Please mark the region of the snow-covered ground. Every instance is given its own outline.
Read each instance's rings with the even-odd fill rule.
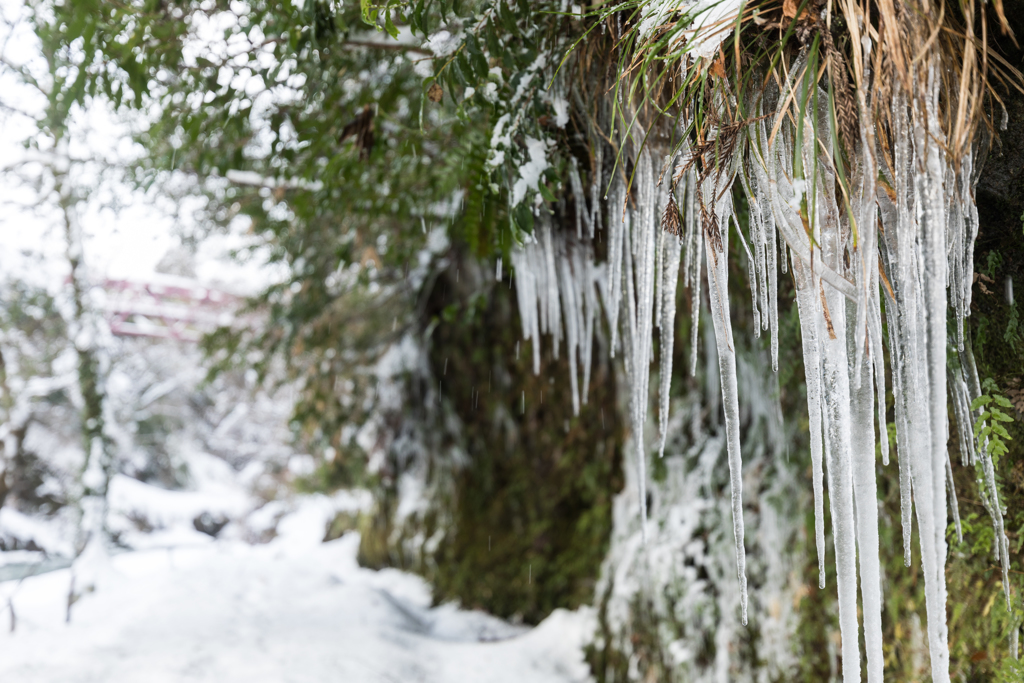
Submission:
[[[358,534],[352,531],[335,541],[323,542],[325,498],[310,498],[277,524],[278,536],[268,544],[251,545],[239,540],[219,540],[116,554],[97,591],[74,604],[70,623],[65,622],[69,572],[62,570],[31,578],[0,583],[0,601],[14,606],[15,630],[9,633],[9,609],[0,613],[0,681],[27,683],[148,683],[193,681],[242,682],[387,682],[392,681],[545,683],[589,680],[582,649],[593,633],[593,611],[556,611],[535,629],[514,626],[481,612],[463,611],[449,605],[430,608],[429,588],[421,578],[394,570],[371,571],[356,565]]]

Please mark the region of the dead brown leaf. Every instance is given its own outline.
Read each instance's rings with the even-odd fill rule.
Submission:
[[[443,88],[435,81],[430,87],[427,92],[427,96],[433,103],[438,103],[442,100],[443,96]]]
[[[371,246],[365,248],[362,253],[360,259],[360,263],[364,268],[368,262],[373,262],[379,271],[382,267],[382,261],[376,249]]]
[[[375,143],[374,124],[374,108],[370,105],[365,105],[363,109],[355,118],[343,128],[339,141],[343,142],[351,137],[355,138],[355,144],[359,151],[359,159],[368,159]]]
[[[661,221],[661,228],[665,231],[677,237],[681,237],[680,220],[680,213],[674,197],[674,193],[670,192],[669,199],[662,216]]]
[[[801,3],[796,0],[784,0],[783,5],[783,16],[787,19],[792,19],[797,17],[797,12]],[[806,7],[805,7],[799,18],[801,21],[806,19],[810,16]]]
[[[819,282],[820,295],[824,316],[826,323],[827,329],[830,339],[834,340],[837,339],[831,318],[825,294],[822,286]]]
[[[713,62],[709,68],[709,74],[714,77],[726,79],[725,58],[724,52],[720,49],[718,58]]]

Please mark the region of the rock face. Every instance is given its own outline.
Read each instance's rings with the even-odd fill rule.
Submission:
[[[514,290],[494,280],[494,270],[457,250],[426,296],[425,318],[429,323],[422,377],[407,383],[401,419],[406,430],[415,421],[421,446],[400,457],[401,439],[392,450],[393,471],[385,474],[375,517],[364,524],[360,561],[369,566],[397,566],[418,571],[432,580],[437,601],[457,600],[464,606],[481,608],[503,617],[538,623],[555,608],[590,604],[610,534],[613,496],[622,488],[621,459],[623,436],[617,404],[616,378],[605,353],[593,364],[588,403],[573,417],[564,350],[559,361],[554,359],[546,341],[539,375],[532,372],[532,348],[520,339]]]
[[[976,245],[976,254],[980,254],[997,246],[1003,232],[1017,233],[1013,237],[1020,238],[1022,217],[1021,213],[1024,208],[1024,98],[1018,91],[1009,91],[1004,98],[1006,113],[1005,120],[1000,114],[996,114],[997,136],[981,170],[976,193],[981,228]],[[985,265],[976,259],[976,264]]]

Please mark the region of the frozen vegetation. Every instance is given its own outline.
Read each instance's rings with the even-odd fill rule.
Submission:
[[[965,321],[970,314],[978,217],[975,192],[986,139],[978,132],[987,90],[969,84],[978,69],[972,6],[966,16],[967,45],[950,52],[942,13],[879,2],[748,7],[740,2],[551,4],[571,29],[546,30],[528,4],[497,0],[433,26],[416,9],[392,24],[393,3],[362,3],[362,17],[399,41],[348,33],[336,52],[393,51],[392,58],[332,68],[316,87],[359,114],[339,126],[279,115],[309,105],[306,73],[333,59],[320,43],[339,30],[327,3],[306,3],[310,28],[267,39],[246,8],[210,12],[184,31],[182,62],[234,98],[227,117],[256,109],[230,164],[191,158],[219,171],[202,191],[229,207],[215,218],[229,226],[242,210],[240,187],[258,193],[246,208],[280,269],[261,304],[274,321],[213,316],[237,334],[209,359],[184,342],[115,339],[109,305],[86,269],[85,188],[97,170],[76,160],[68,111],[42,147],[22,159],[62,227],[65,288],[4,285],[3,473],[14,472],[0,499],[0,586],[10,622],[0,674],[36,680],[134,680],[155,661],[167,679],[586,680],[583,647],[628,652],[627,677],[641,677],[637,642],[650,635],[670,669],[695,680],[769,679],[791,670],[802,567],[785,551],[801,536],[801,509],[810,511],[818,587],[833,573],[840,636],[833,644],[844,683],[882,681],[884,552],[920,557],[931,681],[950,681],[947,521],[964,537],[946,442],[955,426],[962,463],[976,468],[1008,610],[1010,547],[992,454],[993,412],[981,412],[982,386]],[[594,369],[610,359],[624,383],[626,489],[612,500],[612,539],[593,595],[601,610],[555,611],[532,630],[450,604],[433,607],[427,583],[394,570],[370,571],[355,564],[360,541],[379,544],[388,561],[444,572],[434,558],[455,515],[458,476],[471,464],[462,439],[470,425],[431,359],[432,333],[462,313],[471,326],[476,304],[459,309],[434,284],[454,266],[454,278],[515,288],[518,324],[535,375],[546,355],[565,362],[573,417],[587,409]],[[810,454],[808,478],[790,464],[779,402],[780,338],[787,306],[799,330]],[[483,141],[453,162],[470,181],[418,174],[452,160],[436,150],[462,141],[398,139],[415,128],[447,127]],[[358,473],[380,489],[300,496],[302,487],[340,488],[317,480],[346,449],[359,453]],[[878,476],[898,481],[903,548],[880,548]],[[770,64],[743,64],[739,26],[791,30]],[[231,98],[208,90],[159,99],[221,134],[224,122],[201,119],[205,105]],[[490,415],[512,442],[527,418],[527,391]],[[62,80],[30,78],[34,61],[13,69],[44,109]],[[674,350],[686,344],[689,358],[687,394],[672,386]],[[400,172],[374,176],[375,133]],[[226,359],[249,371],[226,371],[207,385],[203,364]],[[753,350],[738,335],[737,310],[752,312]],[[387,92],[403,69],[417,77],[412,91]],[[337,232],[335,259],[323,269],[321,240]],[[278,46],[303,34],[300,55],[279,59]],[[734,641],[756,632],[748,661],[734,655]],[[174,173],[183,128],[174,120],[170,173]],[[472,115],[486,102],[488,125],[472,131]],[[793,300],[780,300],[782,276],[792,279]],[[159,89],[178,87],[158,64]],[[589,27],[574,44],[570,21]],[[389,220],[412,231],[385,232]],[[377,110],[390,97],[398,113]]]
[[[524,338],[536,341],[546,331],[557,356],[564,328],[575,404],[578,361],[588,368],[592,343],[578,332],[593,327],[595,292],[602,294],[613,354],[621,351],[628,385],[641,537],[647,537],[647,416],[655,329],[672,329],[678,278],[691,287],[695,355],[702,279],[713,324],[731,485],[732,527],[741,622],[748,619],[743,471],[736,352],[730,312],[729,241],[734,229],[746,252],[756,332],[769,330],[772,369],[778,370],[778,277],[791,267],[796,286],[811,429],[815,529],[820,581],[824,587],[823,475],[827,476],[835,555],[844,681],[861,680],[859,642],[863,632],[868,681],[882,680],[882,606],[875,471],[876,443],[888,463],[881,301],[885,298],[899,463],[905,554],[909,566],[911,515],[916,513],[924,577],[932,677],[937,682],[949,680],[945,574],[947,512],[954,503],[947,452],[947,345],[951,338],[962,361],[953,378],[960,434],[971,433],[977,413],[967,405],[981,394],[962,327],[970,306],[973,250],[978,224],[973,189],[976,179],[971,148],[954,160],[943,147],[944,131],[939,119],[941,78],[937,58],[913,74],[913,87],[925,96],[912,98],[897,87],[891,101],[892,159],[880,170],[884,153],[862,102],[859,157],[842,182],[853,190],[847,200],[840,196],[835,168],[841,141],[833,139],[827,112],[812,103],[828,101],[828,94],[795,76],[808,68],[806,47],[792,66],[790,80],[757,93],[760,116],[741,132],[709,123],[704,149],[659,146],[642,126],[643,116],[626,109],[631,134],[620,139],[631,172],[593,181],[608,184],[607,260],[599,263],[592,248],[593,220],[577,192],[577,226],[585,222],[589,230],[555,232],[540,211],[537,232],[512,251]],[[999,502],[987,500],[1004,573],[1008,570],[1007,544]],[[658,402],[661,425],[668,420],[671,365],[664,361]],[[987,473],[989,451],[963,438],[964,459],[980,458]],[[749,239],[733,214],[740,191],[749,209]],[[670,359],[673,334],[660,334],[661,359]],[[712,104],[725,108],[731,95],[724,89],[712,95]],[[794,120],[786,106],[793,100],[807,102]],[[688,268],[678,269],[680,247]],[[683,116],[678,131],[693,125]]]

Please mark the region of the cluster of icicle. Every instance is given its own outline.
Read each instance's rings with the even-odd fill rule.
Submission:
[[[827,471],[836,561],[844,681],[861,681],[857,590],[860,585],[868,681],[882,681],[883,664],[875,451],[875,430],[884,465],[889,466],[881,300],[884,296],[893,387],[905,561],[911,560],[911,515],[916,508],[926,596],[927,626],[933,681],[949,681],[945,578],[947,509],[960,529],[948,452],[947,395],[952,397],[965,464],[981,464],[983,493],[996,530],[995,550],[1007,581],[1008,547],[987,444],[974,444],[970,403],[981,391],[970,348],[964,344],[963,319],[969,313],[974,243],[978,225],[972,187],[976,176],[971,154],[952,165],[943,149],[943,132],[937,116],[941,75],[934,65],[916,87],[923,96],[913,103],[898,91],[891,104],[894,146],[892,167],[881,166],[871,125],[862,126],[860,150],[847,207],[836,200],[833,144],[826,111],[805,110],[804,131],[817,130],[817,142],[808,133],[798,148],[795,127],[770,103],[786,101],[792,81],[761,97],[763,117],[750,125],[747,148],[699,176],[686,148],[658,168],[638,124],[624,143],[635,168],[629,195],[621,172],[610,181],[606,202],[607,263],[595,264],[591,242],[600,226],[595,176],[588,210],[575,164],[570,171],[570,187],[577,200],[577,231],[556,231],[542,218],[536,236],[512,253],[524,336],[533,341],[534,369],[539,372],[540,334],[551,333],[557,355],[563,323],[569,352],[573,405],[579,407],[577,356],[583,372],[582,399],[585,403],[599,295],[610,327],[612,355],[621,349],[630,390],[630,415],[637,452],[642,522],[646,524],[645,428],[655,327],[660,333],[659,453],[664,453],[679,276],[692,295],[694,318],[699,314],[703,276],[716,337],[730,472],[736,558],[744,624],[747,610],[742,503],[742,472],[736,366],[728,292],[728,242],[734,220],[733,185],[739,182],[749,204],[749,240],[733,225],[747,255],[756,333],[769,330],[773,371],[778,369],[777,277],[791,264],[801,329],[809,415],[819,585],[825,585],[823,479]],[[670,195],[682,210],[679,236],[664,231],[661,219]],[[958,348],[959,366],[947,371],[947,346],[951,342]],[[692,320],[691,373],[695,372],[698,320]],[[956,329],[950,340],[946,314],[952,308]],[[789,72],[800,73],[802,56]]]

